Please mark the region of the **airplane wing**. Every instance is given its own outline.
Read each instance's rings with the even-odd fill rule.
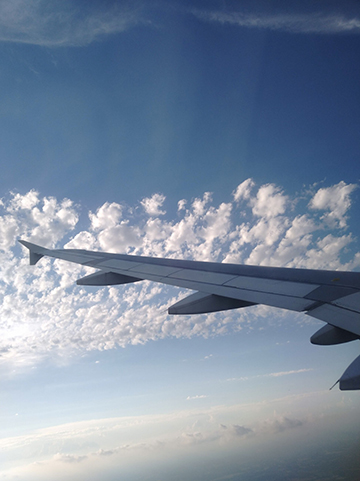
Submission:
[[[325,322],[324,326],[310,338],[313,344],[329,345],[342,343],[360,339],[360,272],[348,272],[255,266],[156,258],[72,249],[48,249],[20,239],[21,244],[30,250],[30,264],[35,265],[44,255],[99,269],[95,273],[78,280],[76,284],[97,286],[125,284],[145,280],[149,280],[196,291],[168,309],[169,314],[191,314],[206,313],[261,304],[301,312]],[[353,390],[360,389],[360,355],[346,370],[339,380],[340,390]]]

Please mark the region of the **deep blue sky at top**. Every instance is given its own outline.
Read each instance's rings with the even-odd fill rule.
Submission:
[[[259,183],[274,182],[292,192],[299,191],[305,185],[326,179],[326,183],[358,182],[360,176],[359,149],[360,113],[358,107],[360,99],[360,37],[356,35],[305,34],[206,22],[186,12],[184,2],[181,8],[166,8],[162,4],[145,14],[148,20],[126,31],[80,47],[49,47],[9,43],[0,44],[1,73],[0,154],[2,169],[0,184],[2,195],[9,190],[26,191],[34,187],[45,195],[66,196],[93,209],[107,201],[125,201],[131,204],[155,192],[163,192],[171,202],[200,195],[205,191],[215,191],[220,200],[225,200],[239,183],[247,177],[254,177]]]

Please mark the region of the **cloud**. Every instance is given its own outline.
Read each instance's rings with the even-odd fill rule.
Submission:
[[[276,372],[268,374],[267,376],[272,377],[280,377],[282,376],[295,374],[312,371],[314,369],[310,368],[302,368],[304,369],[286,371],[280,372]]]
[[[74,229],[78,221],[79,216],[72,201],[68,199],[64,199],[60,202],[53,197],[44,197],[40,200],[38,192],[31,190],[27,194],[11,193],[9,201],[2,205],[3,212],[0,218],[0,249],[6,250],[15,245],[17,237],[21,234],[31,239],[35,242],[41,243],[49,247],[53,247],[59,238],[61,239],[66,233]]]
[[[75,0],[64,0],[60,2],[55,0],[3,0],[0,4],[0,41],[5,42],[22,43],[50,47],[73,47],[86,46],[92,43],[128,30],[140,24],[151,24],[151,10],[167,8],[160,3],[150,7],[144,2],[130,2],[126,0],[115,2],[89,2],[80,6]],[[360,19],[357,13],[353,15],[317,12],[307,13],[290,13],[278,11],[277,13],[219,10],[202,10],[193,8],[187,11],[203,21],[234,25],[241,27],[284,31],[291,33],[314,34],[360,34]],[[183,14],[184,10],[172,9],[175,14]]]
[[[350,410],[348,403],[339,411],[338,398],[330,400],[328,390],[284,397],[279,399],[265,400],[243,404],[214,406],[201,411],[199,408],[160,414],[116,417],[103,419],[92,419],[33,430],[27,428],[26,434],[0,439],[0,446],[3,458],[7,462],[12,459],[12,470],[7,470],[3,464],[0,469],[0,477],[7,479],[43,480],[48,479],[117,479],[120,465],[125,479],[144,478],[137,470],[148,469],[149,461],[153,467],[157,460],[173,460],[189,456],[203,459],[202,454],[216,458],[234,452],[238,459],[240,453],[269,452],[278,445],[278,452],[285,447],[278,442],[295,442],[299,446],[297,434],[300,430],[315,449],[329,432],[334,433],[337,425],[342,433],[344,426],[358,418],[359,406],[355,403]],[[105,475],[113,468],[114,475],[110,478]],[[330,429],[324,435],[324,425]],[[128,468],[130,476],[125,476]]]
[[[62,462],[67,463],[78,463],[83,461],[87,459],[88,458],[87,456],[83,456],[67,454],[58,453],[53,457],[54,461]]]
[[[357,16],[349,16],[342,14],[328,14],[320,12],[306,13],[273,13],[259,12],[253,13],[238,11],[224,11],[216,10],[212,11],[206,10],[193,9],[192,12],[195,16],[203,21],[234,25],[241,27],[284,31],[295,34],[339,34],[343,33],[352,34],[360,34],[360,18]]]
[[[302,369],[277,372],[272,373],[262,374],[255,376],[250,377],[230,378],[226,379],[227,382],[240,381],[246,381],[252,379],[264,378],[269,377],[279,377],[296,374],[313,371],[313,369],[311,368],[302,368]]]
[[[354,184],[346,184],[344,180],[333,186],[325,188],[320,188],[313,197],[310,202],[309,205],[311,209],[326,211],[321,218],[332,227],[337,226],[344,228],[346,227],[347,216],[346,215],[351,205],[351,201],[350,194],[358,187]]]
[[[252,204],[252,211],[254,215],[259,217],[268,218],[275,217],[284,213],[288,203],[288,197],[283,194],[280,188],[272,184],[267,184],[259,188],[256,198],[252,199],[251,206]]]
[[[234,192],[233,191],[233,196],[235,201],[238,202],[243,199],[248,199],[250,198],[251,190],[254,186],[255,184],[253,180],[254,179],[249,178],[240,184],[238,186]]]
[[[80,6],[72,0],[66,0],[59,2],[55,0],[5,0],[0,3],[0,41],[32,44],[49,47],[74,46],[84,46],[110,35],[122,32],[136,25],[142,21],[142,9],[139,2],[128,2],[98,3],[90,2],[85,6]]]
[[[91,211],[89,214],[89,216],[91,223],[91,228],[96,231],[97,231],[113,227],[117,225],[122,216],[122,206],[119,204],[114,202],[112,203],[105,202],[96,212],[94,215]]]
[[[144,198],[141,202],[141,204],[144,208],[147,214],[151,216],[156,216],[163,215],[167,212],[160,210],[165,200],[165,196],[161,194],[157,193],[152,196],[152,197],[148,198]]]
[[[259,434],[274,434],[281,433],[289,429],[297,428],[303,426],[304,421],[297,419],[290,419],[284,416],[276,416],[275,419],[272,419],[264,421],[257,426],[256,432]]]
[[[159,212],[166,197],[158,193],[145,204],[149,211],[117,203],[105,203],[89,215],[87,224],[83,219],[79,230],[80,208],[69,199],[59,200],[53,197],[42,197],[35,189],[24,194],[12,193],[3,198],[0,208],[0,332],[0,367],[15,363],[18,368],[38,362],[47,357],[60,362],[85,351],[106,350],[168,337],[216,336],[260,325],[264,328],[272,317],[270,309],[260,306],[240,310],[173,318],[166,313],[167,307],[184,297],[185,293],[176,288],[145,282],[125,286],[88,289],[75,285],[75,280],[94,270],[58,260],[43,259],[35,266],[28,266],[28,252],[15,242],[21,237],[49,247],[85,248],[152,256],[310,268],[353,269],[360,265],[360,253],[354,251],[354,238],[351,233],[343,234],[343,219],[348,217],[354,185],[343,182],[309,193],[305,208],[297,205],[297,198],[286,194],[281,187],[271,184],[257,186],[251,178],[234,191],[243,192],[240,212],[237,201],[214,204],[210,193],[182,203],[183,207],[174,220],[165,214],[155,217],[148,212]],[[326,215],[338,220],[330,225],[320,208],[325,209]],[[276,311],[280,323],[286,314]]]
[[[187,400],[190,400],[203,399],[207,397],[206,395],[197,395],[193,396],[189,396],[185,399]]]

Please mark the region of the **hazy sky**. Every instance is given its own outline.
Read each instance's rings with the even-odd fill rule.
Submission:
[[[259,306],[217,314],[168,317],[166,308],[186,295],[186,291],[145,282],[110,288],[86,288],[74,285],[87,269],[44,258],[34,267],[28,266],[28,253],[15,241],[21,237],[48,247],[71,247],[152,256],[319,269],[360,270],[359,226],[360,68],[360,8],[358,2],[319,2],[167,1],[161,2],[5,0],[0,2],[0,154],[1,158],[0,267],[0,480],[88,480],[198,481],[292,479],[359,479],[359,393],[328,390],[359,353],[358,341],[328,348],[310,345],[309,337],[324,324],[304,315]]]

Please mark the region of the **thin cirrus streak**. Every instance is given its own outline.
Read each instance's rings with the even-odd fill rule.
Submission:
[[[237,378],[229,378],[225,380],[229,382],[236,381],[247,381],[251,379],[265,378],[268,377],[279,377],[296,374],[313,371],[313,368],[301,368],[303,369],[285,371],[279,372],[268,373],[250,377],[246,376]]]
[[[159,2],[154,6],[150,6],[143,2],[129,4],[125,2],[115,2],[107,4],[91,5],[80,16],[77,3],[72,1],[64,2],[50,2],[43,0],[33,1],[14,0],[10,1],[4,0],[0,5],[0,42],[7,42],[22,43],[43,46],[50,48],[63,47],[84,47],[92,43],[126,31],[138,25],[144,25],[151,26],[151,21],[153,10],[162,10],[169,13],[168,5]],[[356,15],[320,12],[287,14],[280,11],[276,13],[258,12],[252,11],[248,12],[223,10],[207,10],[195,8],[189,9],[180,8],[173,4],[172,15],[184,14],[193,15],[203,21],[234,25],[241,27],[284,31],[289,33],[316,34],[360,34],[360,18]]]
[[[348,17],[344,15],[328,14],[319,12],[306,14],[288,14],[280,13],[276,14],[256,13],[245,13],[237,11],[210,11],[193,9],[192,13],[197,17],[205,21],[225,24],[236,25],[240,27],[264,29],[284,31],[290,33],[315,34],[334,34],[347,33],[356,35],[360,33],[360,19],[356,17]]]
[[[0,2],[0,41],[7,42],[22,43],[50,47],[73,47],[86,46],[95,41],[127,30],[142,21],[142,8],[139,3],[129,6],[125,4],[118,4],[97,6],[93,5],[80,14],[76,2],[50,2],[42,0],[34,1],[13,0]]]

